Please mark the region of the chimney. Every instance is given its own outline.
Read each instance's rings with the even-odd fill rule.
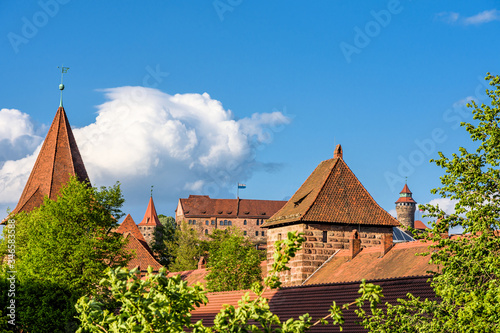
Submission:
[[[382,235],[381,244],[381,257],[382,257],[387,253],[389,252],[393,245],[393,238],[392,233],[388,233],[390,234],[384,234]]]
[[[334,158],[338,158],[342,159],[343,157],[343,153],[342,148],[340,144],[339,144],[335,147],[334,154]]]
[[[361,250],[361,241],[357,230],[353,230],[349,241],[350,245],[350,259],[353,259]]]
[[[206,261],[204,256],[201,256],[198,263],[198,269],[205,269],[206,267]]]

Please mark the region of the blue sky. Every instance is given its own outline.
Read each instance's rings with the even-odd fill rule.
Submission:
[[[332,157],[335,144],[342,143],[345,161],[378,203],[390,212],[406,179],[417,203],[426,203],[438,198],[429,191],[439,185],[440,168],[427,162],[441,150],[448,156],[460,146],[472,147],[466,132],[456,126],[461,121],[471,121],[471,115],[464,105],[469,100],[485,101],[485,73],[500,74],[498,34],[500,30],[500,8],[495,1],[466,2],[448,1],[248,1],[242,0],[198,1],[90,1],[46,0],[0,3],[0,47],[2,51],[0,93],[0,209],[14,208],[30,171],[38,148],[55,114],[59,101],[60,65],[71,67],[65,77],[64,105],[94,186],[99,186],[121,181],[126,201],[123,211],[131,214],[137,223],[142,219],[153,184],[157,212],[173,216],[178,198],[194,194],[207,194],[213,197],[235,198],[237,181],[247,184],[240,198],[285,200],[293,194],[321,161]]]

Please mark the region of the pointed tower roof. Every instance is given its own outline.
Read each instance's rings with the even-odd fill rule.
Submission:
[[[139,224],[139,226],[160,226],[161,224],[157,215],[157,214],[152,197],[153,196],[151,196],[144,216],[142,221]]]
[[[115,231],[122,234],[131,233],[137,240],[141,241],[146,242],[142,234],[130,214],[128,214],[124,220],[119,226]]]
[[[76,175],[77,179],[84,182],[89,182],[89,178],[74,137],[65,111],[63,107],[59,107],[41,149],[31,173],[16,207],[11,213],[14,214],[23,211],[29,212],[34,208],[41,205],[45,196],[55,201],[60,190],[72,175]]]
[[[405,184],[401,192],[400,191],[400,196],[398,200],[394,203],[400,203],[405,202],[412,203],[416,204],[416,203],[412,197],[412,193],[406,183]]]
[[[342,148],[339,144],[335,150],[334,158],[321,162],[309,177],[285,205],[262,226],[270,227],[287,224],[310,222],[370,225],[393,226],[398,226],[399,222],[377,204],[372,197],[359,181],[343,160]]]

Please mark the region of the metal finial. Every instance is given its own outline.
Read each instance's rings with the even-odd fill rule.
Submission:
[[[150,194],[152,198],[153,188],[154,187],[152,184],[151,189],[151,194]]]
[[[60,68],[59,66],[57,67],[61,69],[61,84],[59,86],[60,92],[61,90],[60,106],[58,107],[63,107],[63,103],[62,94],[64,89],[63,78],[63,74],[67,73],[69,67],[64,67],[63,64]]]
[[[405,178],[405,184],[407,184],[407,175]]]

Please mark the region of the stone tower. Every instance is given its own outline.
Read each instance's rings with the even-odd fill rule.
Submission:
[[[157,231],[156,228],[161,225],[155,208],[153,200],[151,195],[145,214],[141,223],[139,223],[138,227],[140,231],[147,243],[151,246],[154,240],[154,236]]]
[[[397,219],[405,229],[409,227],[414,228],[415,213],[416,207],[416,203],[412,197],[412,193],[409,189],[406,183],[403,189],[400,193],[400,197],[395,203],[396,205]]]

